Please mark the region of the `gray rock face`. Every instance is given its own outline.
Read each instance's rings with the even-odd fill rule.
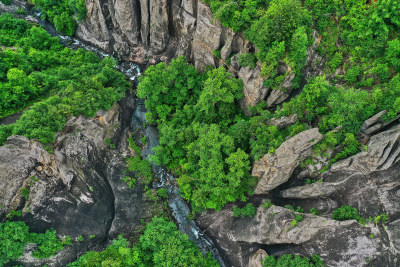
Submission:
[[[21,210],[23,214],[22,220],[30,226],[32,231],[43,232],[50,228],[54,228],[60,237],[68,235],[74,240],[81,235],[85,238],[83,242],[73,242],[72,246],[68,247],[49,259],[34,259],[29,248],[16,264],[22,264],[26,266],[36,266],[46,264],[50,266],[63,266],[88,249],[101,248],[110,240],[117,237],[121,233],[131,233],[142,227],[141,220],[150,220],[155,214],[157,207],[152,200],[143,193],[145,185],[139,180],[135,188],[131,189],[120,180],[126,175],[122,172],[126,168],[125,157],[133,154],[128,145],[129,132],[128,128],[129,124],[126,120],[132,113],[133,98],[128,98],[120,104],[116,104],[108,112],[99,112],[96,118],[73,117],[68,122],[62,133],[57,136],[54,146],[54,154],[50,154],[38,143],[19,136],[10,137],[5,145],[0,148],[0,219],[13,210]],[[27,200],[21,195],[20,188],[29,188],[29,196]],[[116,145],[116,149],[110,149],[106,143],[107,138]],[[96,235],[92,240],[89,235]]]
[[[364,122],[361,128],[361,132],[362,132],[367,135],[370,135],[378,132],[400,118],[400,115],[395,118],[389,121],[384,121],[382,117],[388,113],[385,109],[377,114],[370,118]]]
[[[374,171],[383,170],[387,169],[399,161],[400,149],[398,145],[400,141],[400,125],[393,128],[373,136],[367,144],[368,149],[354,156],[334,164],[330,170],[331,173],[335,173],[342,170],[349,172],[368,174]]]
[[[109,6],[111,13],[110,13],[114,26],[115,27],[120,30],[123,35],[127,38],[132,45],[136,45],[139,43],[140,25],[140,15],[137,9],[139,0],[109,0]]]
[[[276,150],[275,154],[267,154],[260,160],[255,163],[251,175],[259,177],[259,180],[255,190],[255,194],[264,194],[271,190],[288,181],[294,170],[300,163],[300,161],[310,155],[312,146],[324,138],[319,132],[317,127],[303,132],[286,141]]]
[[[295,73],[292,73],[285,77],[285,78],[281,85],[275,90],[273,90],[267,100],[267,106],[270,107],[276,106],[284,102],[290,95],[292,91],[292,82],[295,77]]]
[[[245,106],[254,106],[264,100],[264,99],[269,93],[270,89],[263,85],[264,80],[261,76],[261,68],[257,65],[253,70],[249,67],[242,67],[238,73],[239,78],[243,79],[244,89],[244,97],[243,101],[245,104]]]
[[[203,70],[207,65],[216,66],[214,60],[213,51],[219,49],[221,45],[222,26],[220,25],[218,21],[212,23],[213,14],[209,8],[204,4],[199,1],[198,4],[198,15],[196,31],[194,37],[192,46],[193,56],[196,68]]]
[[[169,23],[168,11],[169,7],[166,0],[150,0],[150,47],[153,53],[158,54],[164,52],[168,44],[168,40],[170,36],[168,27]]]
[[[106,18],[110,18],[110,13],[107,8],[109,4],[105,3],[103,4],[98,0],[92,0],[87,3],[87,11],[88,9],[87,17],[84,21],[79,23],[76,31],[76,35],[80,38],[108,52],[111,52],[111,40],[112,36],[108,28]],[[108,11],[103,15],[103,9]]]
[[[255,253],[255,254],[250,257],[248,266],[251,267],[262,267],[262,262],[268,255],[264,250],[260,249]]]
[[[295,114],[288,116],[284,116],[278,119],[274,118],[270,119],[268,123],[269,124],[275,126],[279,129],[283,129],[294,124],[298,121],[298,115],[296,114]]]
[[[281,245],[281,253],[299,253],[304,255],[319,254],[328,266],[365,266],[365,259],[382,264],[378,266],[396,266],[398,262],[396,249],[391,246],[386,240],[389,231],[371,224],[363,226],[354,220],[340,222],[324,217],[307,214],[301,214],[304,219],[294,227],[291,223],[295,218],[297,213],[281,207],[273,206],[267,210],[263,207],[258,207],[255,217],[242,219],[233,217],[232,206],[218,213],[208,211],[198,218],[198,222],[204,225],[206,233],[214,237],[232,266],[246,266],[251,259],[256,249],[270,247],[274,245]],[[370,233],[374,233],[374,239],[369,238]]]
[[[150,58],[150,62],[159,62],[166,58],[170,59],[180,55],[185,55],[198,69],[202,70],[208,65],[217,67],[224,64],[234,54],[248,52],[252,45],[238,33],[234,33],[231,29],[224,28],[218,21],[213,19],[213,15],[209,7],[199,0],[109,0],[105,2],[97,0],[91,0],[87,2],[88,16],[85,21],[80,22],[76,33],[78,37],[122,58],[143,64]],[[260,67],[252,70],[238,66],[236,70],[230,68],[233,74],[245,79],[244,90],[243,108],[245,112],[248,106],[253,106],[265,99],[270,89],[263,86],[263,79],[260,75]],[[221,49],[221,62],[213,55],[213,51]]]

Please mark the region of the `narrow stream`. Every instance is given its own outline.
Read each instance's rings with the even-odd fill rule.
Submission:
[[[212,252],[213,257],[218,260],[221,266],[225,266],[224,262],[213,242],[196,224],[193,220],[188,219],[190,212],[190,208],[184,199],[180,196],[178,187],[176,184],[176,178],[168,172],[166,168],[152,164],[153,171],[159,182],[153,184],[153,188],[167,188],[168,196],[167,202],[178,225],[180,230],[184,233],[188,235],[191,240],[204,252]],[[146,111],[143,100],[137,99],[135,108],[131,123],[132,131],[139,130],[143,131],[148,141],[148,145],[142,151],[143,156],[146,158],[153,154],[152,149],[159,144],[158,137],[158,131],[156,127],[152,125],[146,125],[145,115]],[[55,29],[53,25],[45,21],[40,18],[40,11],[33,11],[27,20],[34,21],[43,26],[52,36],[58,36],[62,44],[74,50],[81,48],[87,51],[91,51],[101,58],[111,56],[103,51],[87,43],[72,37],[60,35]],[[116,68],[127,76],[130,80],[136,84],[138,83],[137,78],[142,74],[139,66],[131,62],[126,62],[122,61],[117,63]]]

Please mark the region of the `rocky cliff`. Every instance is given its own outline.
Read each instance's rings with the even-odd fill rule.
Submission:
[[[32,256],[32,248],[27,248],[24,255],[17,262],[26,266],[37,266],[45,264],[52,266],[62,266],[72,261],[89,249],[97,249],[101,248],[122,233],[133,233],[143,228],[143,221],[148,221],[161,210],[144,192],[145,184],[139,181],[132,190],[120,180],[126,175],[125,157],[133,155],[128,145],[129,129],[133,110],[134,100],[133,95],[128,95],[124,100],[116,104],[107,112],[98,112],[95,118],[72,117],[55,141],[53,154],[49,154],[41,144],[21,136],[10,137],[5,145],[0,147],[0,220],[13,210],[21,210],[23,220],[36,232],[43,232],[50,228],[54,228],[60,237],[67,235],[73,240],[73,245],[67,247],[55,256],[48,259],[37,259]],[[26,188],[30,191],[28,197],[22,195],[21,188]],[[83,241],[77,241],[82,234]]]
[[[199,0],[116,0],[112,1],[96,0],[86,0],[88,15],[86,20],[79,24],[76,34],[79,38],[89,42],[122,59],[133,61],[140,64],[152,64],[162,61],[167,61],[180,55],[185,55],[198,69],[202,70],[208,65],[216,67],[225,66],[229,68],[231,73],[244,80],[244,97],[241,103],[242,108],[246,112],[246,107],[255,105],[263,100],[267,101],[268,106],[275,106],[283,102],[290,96],[294,73],[289,73],[280,90],[271,90],[263,85],[263,79],[260,75],[262,66],[256,66],[253,70],[249,67],[241,67],[238,63],[237,53],[255,52],[255,46],[244,39],[241,33],[235,33],[230,29],[222,27],[218,20],[213,19],[213,15],[209,7]],[[319,67],[324,64],[315,52],[315,46],[311,46],[308,52],[308,61],[305,70],[305,78],[319,73]],[[282,62],[280,68],[283,72],[290,71],[289,67]],[[212,53],[216,50],[221,50],[221,57],[217,58]],[[230,64],[226,64],[229,58]]]

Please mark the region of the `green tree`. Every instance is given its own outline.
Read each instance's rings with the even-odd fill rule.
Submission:
[[[309,27],[312,21],[306,9],[302,6],[300,1],[296,0],[281,1],[279,0],[272,0],[264,16],[263,16],[257,21],[253,23],[246,36],[262,51],[267,51],[273,42],[280,42],[285,41],[286,44],[289,44],[292,37],[297,28],[303,26]]]
[[[225,68],[220,67],[209,72],[208,77],[204,83],[204,87],[199,96],[199,98],[195,107],[197,110],[197,121],[207,123],[214,123],[233,119],[238,112],[238,108],[234,101],[243,97],[243,85],[242,81],[233,77],[232,74],[228,73]]]

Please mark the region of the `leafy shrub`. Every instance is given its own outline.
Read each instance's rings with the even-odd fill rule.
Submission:
[[[144,233],[140,238],[139,242],[134,247],[125,239],[121,236],[114,240],[112,245],[108,246],[104,251],[100,252],[91,251],[83,255],[76,261],[68,265],[69,267],[98,266],[103,266],[107,265],[116,266],[219,266],[216,260],[211,258],[210,254],[203,256],[201,252],[196,246],[188,237],[178,230],[174,223],[165,219],[155,217],[146,227]]]
[[[157,190],[157,194],[158,196],[166,199],[168,198],[168,194],[167,189],[163,188]]]
[[[357,209],[353,207],[346,205],[347,206],[343,206],[333,211],[332,218],[333,219],[341,221],[354,219],[361,223],[363,223],[365,220],[359,214]]]
[[[271,200],[269,199],[268,198],[262,206],[268,210],[269,208],[273,206],[273,204]]]
[[[252,69],[256,67],[257,59],[256,55],[251,53],[246,53],[242,54],[239,54],[238,59],[238,64],[239,62],[240,66],[245,67],[250,66],[248,67],[252,68]]]
[[[238,217],[241,216],[242,218],[249,217],[251,218],[254,217],[257,211],[257,208],[255,207],[250,203],[248,203],[245,207],[241,208],[237,207],[234,207],[233,212],[234,217]]]
[[[139,177],[143,178],[148,184],[153,178],[153,174],[151,164],[148,160],[144,159],[142,159],[138,156],[134,156],[136,157],[128,157],[126,160],[128,164],[128,170],[132,172],[135,172],[138,176]]]
[[[5,5],[11,5],[11,0],[1,0],[1,2]]]
[[[33,256],[39,258],[47,258],[53,255],[58,251],[62,250],[64,245],[71,245],[69,237],[64,242],[57,238],[55,230],[49,230],[42,234],[32,233],[29,232],[29,228],[23,221],[6,221],[1,223],[0,224],[0,266],[17,259],[23,254],[25,246],[29,243],[34,243],[38,245],[38,249],[33,252]]]
[[[313,255],[311,258],[311,262],[309,258],[308,258],[297,255],[294,255],[286,254],[276,258],[275,256],[271,255],[268,256],[263,260],[262,265],[264,267],[290,266],[302,266],[317,267],[321,267],[325,266],[325,265],[321,258],[317,255]]]
[[[236,103],[243,95],[242,89],[243,85],[241,81],[235,78],[223,68],[216,69],[200,73],[192,66],[188,65],[183,56],[171,61],[168,66],[163,63],[147,69],[138,87],[138,96],[145,99],[145,104],[149,111],[145,116],[150,123],[158,123],[160,145],[154,149],[155,154],[152,160],[158,164],[163,164],[179,175],[178,184],[183,197],[191,201],[192,206],[195,211],[210,208],[219,209],[228,202],[238,199],[245,199],[245,193],[250,192],[250,163],[248,155],[241,149],[239,143],[249,135],[239,136],[246,124],[245,122],[238,123],[242,114]]]
[[[221,50],[213,50],[213,54],[217,59],[221,59]]]
[[[314,215],[319,215],[319,212],[315,209],[317,208],[311,208],[309,212]]]

